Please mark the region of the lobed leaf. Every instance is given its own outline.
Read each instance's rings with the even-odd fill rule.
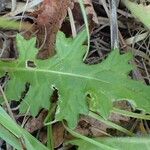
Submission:
[[[82,60],[84,55],[86,51],[86,47],[82,45],[86,39],[86,31],[82,31],[75,39],[67,38],[62,32],[58,32],[56,46],[57,54],[53,57],[49,59],[45,60],[38,60],[35,55],[38,51],[35,47],[35,40],[34,38],[27,41],[19,35],[17,35],[17,43],[18,49],[20,54],[18,59],[12,62],[8,62],[0,61],[0,76],[3,76],[7,71],[9,74],[10,80],[5,90],[5,93],[9,101],[10,100],[19,100],[21,94],[25,87],[26,82],[30,83],[29,90],[21,104],[20,108],[21,112],[26,112],[29,107],[32,115],[36,116],[40,108],[50,108],[50,97],[54,89],[58,89],[59,94],[59,98],[57,110],[55,116],[56,120],[66,120],[70,128],[75,128],[77,124],[78,118],[80,114],[88,114],[89,109],[97,112],[101,114],[104,118],[108,117],[110,112],[112,109],[112,105],[114,101],[122,100],[126,100],[130,101],[133,106],[137,108],[141,109],[148,113],[150,112],[150,88],[142,83],[132,80],[127,74],[134,68],[129,62],[132,58],[131,53],[120,55],[118,50],[113,50],[106,60],[99,64],[94,65],[90,65],[84,64]],[[27,62],[32,61],[34,67],[29,66]],[[87,100],[87,95],[91,98]]]

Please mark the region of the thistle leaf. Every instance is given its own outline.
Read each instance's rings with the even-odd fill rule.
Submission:
[[[82,45],[86,39],[86,31],[82,31],[75,39],[68,38],[60,31],[57,36],[56,48],[57,54],[53,57],[49,59],[45,60],[38,60],[35,55],[38,51],[35,47],[35,40],[34,38],[27,41],[19,35],[17,37],[17,43],[18,49],[20,54],[18,59],[11,62],[0,61],[0,76],[3,76],[7,71],[10,77],[10,80],[5,90],[6,97],[10,100],[19,100],[21,94],[25,87],[25,83],[30,83],[29,89],[25,97],[21,103],[21,107],[20,108],[21,112],[26,112],[29,107],[31,114],[35,116],[41,108],[46,108],[47,110],[50,106],[50,97],[54,89],[58,89],[59,96],[58,105],[55,116],[56,120],[67,120],[69,127],[74,128],[76,127],[78,120],[80,114],[88,114],[89,109],[97,112],[101,114],[104,118],[108,117],[110,112],[112,109],[112,105],[114,101],[123,100],[128,100],[134,106],[132,107],[138,108],[146,112],[150,113],[150,87],[149,87],[138,81],[134,81],[128,76],[129,72],[134,68],[129,62],[132,58],[131,53],[120,55],[118,50],[113,50],[109,55],[106,60],[99,64],[93,65],[88,65],[83,63],[82,59],[86,51],[86,47]],[[34,64],[33,67],[27,64],[31,61]]]

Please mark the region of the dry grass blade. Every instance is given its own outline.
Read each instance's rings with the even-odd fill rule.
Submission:
[[[117,19],[118,21],[117,16],[117,8],[119,1],[120,0],[109,0],[110,10],[110,22],[111,36],[111,49],[117,49],[119,48],[119,44],[118,29],[118,23]]]

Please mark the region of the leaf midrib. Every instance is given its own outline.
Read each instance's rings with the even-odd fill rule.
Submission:
[[[40,69],[38,68],[39,69],[33,68],[34,69],[30,68],[26,69],[27,68],[22,68],[18,67],[14,69],[15,68],[9,67],[3,67],[6,69],[1,68],[3,69],[0,69],[1,70],[5,71],[3,70],[9,70],[8,72],[8,74],[10,70],[14,70],[12,71],[15,72],[23,72],[21,71],[28,72],[43,72],[43,74],[48,73],[55,74],[59,75],[58,74],[66,76],[76,77],[77,78],[81,78],[85,79],[98,81],[101,82],[108,84],[109,84],[111,83],[104,80],[101,80],[97,78],[81,74],[77,74],[68,72],[64,72],[51,70]]]

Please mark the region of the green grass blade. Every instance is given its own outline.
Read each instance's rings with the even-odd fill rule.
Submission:
[[[7,142],[15,148],[20,150],[21,143],[20,145],[20,143],[22,139],[25,144],[25,146],[27,150],[48,150],[48,148],[47,148],[42,144],[34,137],[29,133],[14,122],[10,117],[3,109],[4,108],[0,107],[0,128],[1,126],[0,134],[0,138],[4,139]]]
[[[150,29],[150,5],[146,6],[145,6],[141,4],[137,4],[128,0],[122,0],[122,1],[125,5],[131,12],[135,17],[139,19],[142,23]]]
[[[90,46],[90,36],[89,29],[88,20],[85,8],[83,2],[83,0],[78,0],[78,2],[79,2],[82,13],[85,24],[87,35],[88,42],[87,51],[85,55],[83,60],[85,60],[88,54]]]
[[[19,150],[23,148],[22,147],[21,143],[15,135],[10,132],[9,131],[9,130],[4,127],[0,124],[0,139],[1,137],[4,141],[8,141],[6,142],[8,143],[14,147],[14,148]]]
[[[113,108],[112,112],[115,113],[120,114],[126,116],[140,119],[149,120],[150,120],[150,115],[140,114],[135,113],[123,110],[117,109],[118,108]]]
[[[112,122],[108,120],[103,119],[102,117],[92,112],[89,112],[89,116],[90,116],[104,123],[109,126],[122,132],[130,136],[133,136],[134,134],[128,130]]]
[[[82,135],[74,131],[66,126],[65,125],[65,129],[71,134],[77,138],[84,140],[83,141],[95,146],[100,149],[109,150],[117,150],[113,148],[112,148],[105,144],[103,144],[100,142],[95,141],[95,140]]]
[[[105,144],[109,146],[113,149],[118,150],[149,150],[150,148],[150,137],[128,137],[122,138],[124,137],[120,138],[118,137],[116,138],[96,138],[92,140],[94,140],[101,143],[101,144]],[[78,146],[78,150],[107,150],[105,149],[101,149],[99,148],[95,145],[91,143],[85,142],[85,141],[81,139],[77,139],[77,140],[70,141],[69,143],[73,144]]]
[[[31,28],[31,25],[30,25],[26,23],[22,23],[20,26],[20,22],[13,20],[7,19],[9,18],[0,17],[0,28],[6,29],[10,29],[19,30],[21,26],[21,29],[27,29]]]

